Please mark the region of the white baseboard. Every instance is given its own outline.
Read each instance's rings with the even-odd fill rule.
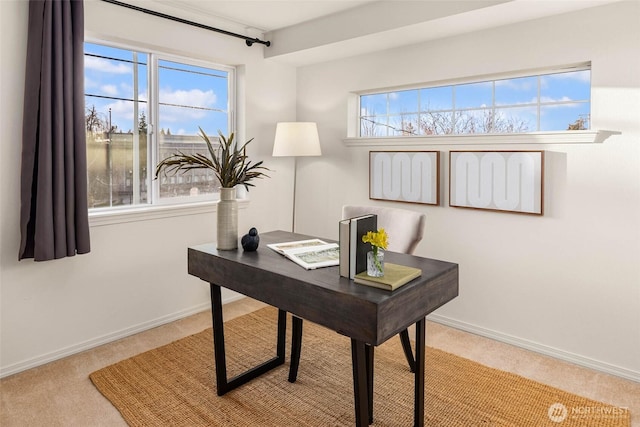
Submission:
[[[48,363],[118,340],[189,316],[203,311],[210,310],[211,304],[207,302],[173,313],[117,331],[48,353],[6,366],[0,367],[0,379],[47,363]],[[225,304],[245,297],[240,294],[236,294],[223,299],[223,304]]]
[[[578,365],[640,383],[640,372],[599,361],[582,356],[569,352],[499,332],[456,320],[437,314],[431,314],[427,316],[427,320],[442,324],[451,327],[518,347],[569,362]]]
[[[436,314],[427,315],[427,320],[499,341],[585,367],[640,383],[640,372],[635,371],[592,359],[562,350],[484,328]],[[210,309],[210,303],[207,302],[146,322],[70,346],[62,349],[6,366],[0,368],[0,378],[2,378],[94,348],[183,318]],[[235,294],[224,299],[223,304],[238,300],[245,296],[239,294]]]

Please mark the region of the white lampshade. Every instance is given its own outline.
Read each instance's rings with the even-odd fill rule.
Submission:
[[[297,157],[300,156],[321,156],[321,150],[316,122],[282,122],[277,124],[272,155],[276,157],[291,156]]]

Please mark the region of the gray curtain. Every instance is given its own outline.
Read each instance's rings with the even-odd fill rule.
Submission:
[[[21,184],[21,211],[20,216],[21,240],[19,259],[32,258],[36,261],[43,261],[90,252],[87,197],[87,171],[84,114],[84,74],[83,55],[84,25],[83,4],[81,0],[30,0],[23,126]]]

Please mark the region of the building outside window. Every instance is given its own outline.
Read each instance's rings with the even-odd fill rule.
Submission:
[[[155,53],[86,42],[85,47],[85,100],[89,189],[88,196],[90,209],[107,209],[125,206],[171,204],[177,204],[218,199],[218,186],[212,171],[200,169],[174,175],[162,175],[154,181],[155,166],[159,160],[178,152],[189,154],[201,153],[208,156],[207,146],[199,134],[201,127],[215,144],[219,131],[226,135],[233,131],[234,68],[203,63],[188,59],[171,57]]]
[[[584,64],[578,67],[490,80],[473,81],[447,85],[424,86],[411,89],[359,94],[359,125],[360,137],[384,137],[505,133],[517,133],[572,130],[585,130],[590,128],[590,65]]]

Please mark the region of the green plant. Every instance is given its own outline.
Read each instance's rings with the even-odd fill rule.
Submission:
[[[252,163],[246,154],[246,148],[253,138],[239,146],[234,139],[234,132],[227,138],[219,131],[220,146],[215,148],[204,131],[199,127],[201,137],[207,145],[210,157],[197,153],[192,155],[179,152],[160,161],[156,167],[155,178],[157,179],[161,172],[175,174],[180,171],[184,173],[193,169],[212,169],[222,188],[232,188],[238,185],[244,185],[247,190],[249,186],[255,186],[249,182],[256,178],[269,177],[263,172],[270,170],[264,166],[262,161]]]

